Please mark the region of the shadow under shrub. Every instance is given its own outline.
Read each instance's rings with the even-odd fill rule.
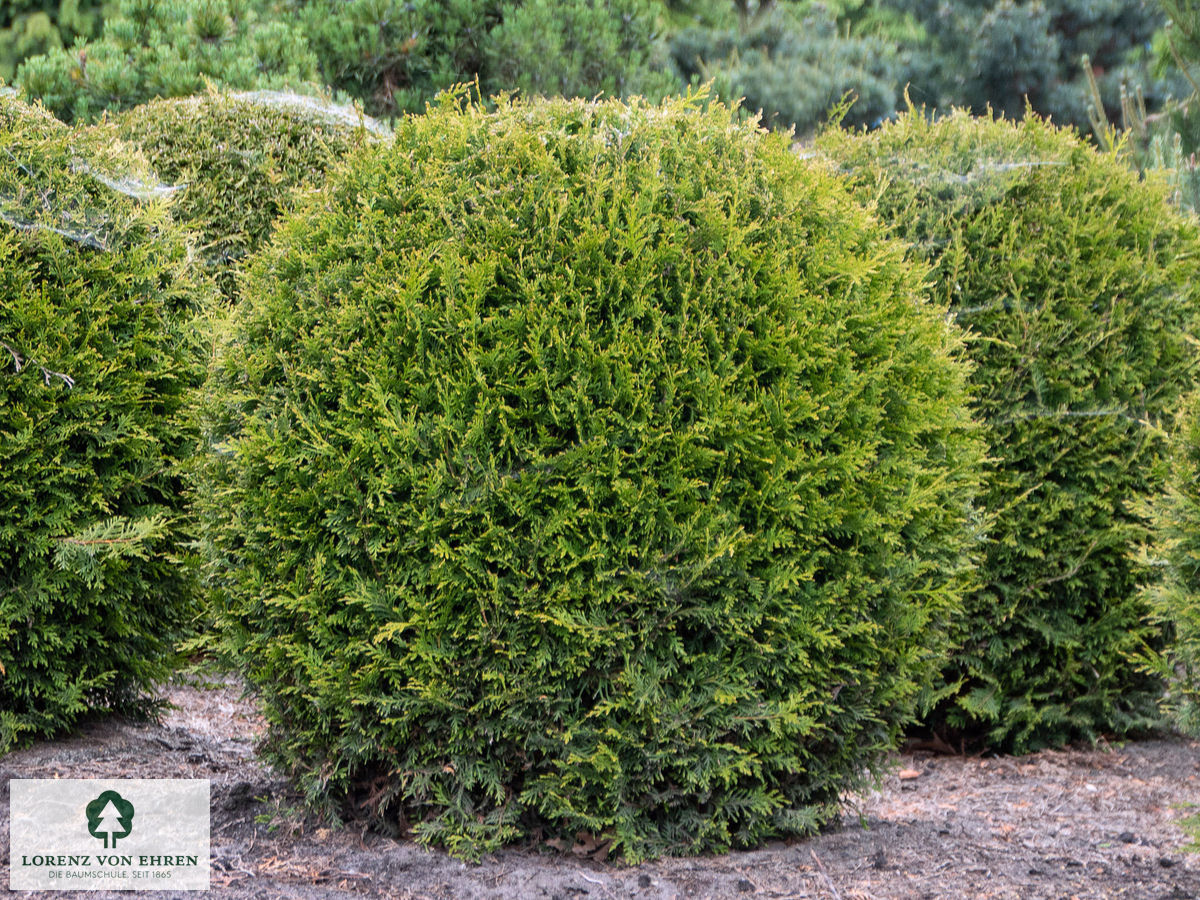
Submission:
[[[158,100],[130,110],[97,127],[97,140],[112,136],[138,146],[160,178],[181,188],[171,205],[174,217],[198,234],[200,252],[209,263],[226,299],[234,298],[239,265],[267,239],[276,220],[290,204],[295,191],[314,189],[323,183],[330,168],[362,144],[387,138],[387,128],[354,110],[309,97],[279,92],[264,91],[226,95],[213,94],[183,99]]]
[[[200,374],[188,329],[194,303],[201,297],[182,242],[161,201],[137,199],[156,192],[126,161],[76,143],[77,136],[47,113],[0,94],[0,751],[68,727],[88,712],[143,710],[142,692],[169,672],[174,640],[196,610],[195,568],[182,562],[187,537],[177,462],[195,447],[195,431],[183,414],[188,389],[197,386]]]
[[[401,121],[392,144],[340,171],[324,194],[301,207],[254,262],[210,377],[203,498],[207,576],[225,655],[259,692],[270,727],[266,753],[298,779],[310,802],[332,809],[351,797],[385,823],[468,857],[531,834],[570,839],[585,831],[627,858],[718,850],[811,831],[835,814],[841,794],[878,767],[935,672],[967,573],[979,445],[964,405],[965,374],[955,333],[920,294],[922,275],[826,172],[795,157],[786,138],[731,121],[731,110],[696,96],[656,106],[561,101],[500,104],[493,114],[450,97],[426,116]]]
[[[984,733],[991,744],[1021,751],[1109,734],[1126,734],[1152,725],[1162,684],[1131,662],[1142,645],[1162,642],[1140,593],[1146,573],[1133,556],[1147,536],[1147,520],[1137,506],[1162,488],[1166,472],[1163,431],[1193,379],[1200,252],[1196,223],[1171,209],[1162,182],[1140,180],[1115,154],[1097,154],[1074,133],[1029,115],[1021,124],[957,113],[933,122],[912,109],[895,123],[866,135],[831,129],[817,146],[842,164],[853,190],[914,247],[914,254],[933,263],[936,295],[965,329],[976,366],[972,384],[976,414],[986,429],[991,464],[980,501],[991,518],[979,589],[970,599],[962,646],[947,672],[948,693],[930,723]]]

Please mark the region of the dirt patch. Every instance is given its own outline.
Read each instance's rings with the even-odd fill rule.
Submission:
[[[546,848],[505,851],[472,866],[414,845],[354,829],[331,830],[294,812],[296,801],[286,783],[254,760],[253,747],[263,723],[232,682],[203,688],[175,686],[167,694],[176,707],[158,725],[115,721],[92,724],[70,738],[41,744],[0,758],[0,885],[8,885],[8,782],[10,778],[89,777],[209,778],[212,783],[212,894],[233,898],[316,898],[343,895],[395,898],[542,900],[671,900],[687,898],[832,898],[836,900],[958,898],[1013,900],[1128,898],[1139,900],[1200,900],[1200,854],[1184,850],[1191,839],[1180,822],[1200,811],[1200,742],[1168,738],[1094,750],[1049,751],[1018,758],[947,757],[915,752],[897,757],[897,771],[877,791],[852,799],[839,828],[814,838],[718,857],[668,859],[632,867],[581,859]],[[141,892],[142,896],[193,898],[188,892]],[[34,894],[55,900],[71,891]],[[98,890],[88,897],[128,896]]]

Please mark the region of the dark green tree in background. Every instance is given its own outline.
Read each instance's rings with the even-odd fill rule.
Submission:
[[[122,110],[155,98],[183,97],[203,91],[207,83],[226,89],[289,88],[319,93],[321,82],[339,95],[361,102],[369,114],[385,116],[422,111],[437,93],[461,82],[478,80],[485,94],[511,90],[532,94],[579,96],[639,94],[657,99],[681,87],[669,66],[659,27],[659,8],[647,0],[532,0],[525,2],[494,0],[310,0],[119,0],[97,39],[71,44],[57,37],[31,49],[45,51],[22,62],[15,72],[18,84],[65,120],[92,120],[107,110]]]
[[[11,81],[19,64],[27,57],[71,46],[77,38],[89,38],[99,33],[105,12],[116,6],[113,0],[10,0],[0,5],[0,79]]]
[[[1027,100],[1034,110],[1062,124],[1073,124],[1087,132],[1090,92],[1081,61],[1087,56],[1107,110],[1114,115],[1119,111],[1121,84],[1140,90],[1151,105],[1161,104],[1170,85],[1151,75],[1149,42],[1165,22],[1158,6],[1141,0],[1057,0],[1021,2],[1014,0],[957,0],[952,4],[927,0],[898,0],[900,9],[910,12],[926,33],[909,75],[914,100],[942,106],[961,105],[981,114],[988,106],[1011,117],[1023,116]]]
[[[1120,116],[1122,90],[1142,97],[1151,115],[1190,90],[1173,65],[1153,67],[1152,41],[1167,20],[1161,8],[1147,0],[571,0],[105,0],[17,0],[0,10],[0,78],[15,80],[63,118],[89,118],[158,97],[184,96],[201,91],[207,81],[232,90],[324,85],[378,117],[419,111],[440,92],[460,82],[477,80],[485,96],[507,90],[552,96],[666,96],[689,82],[712,81],[723,100],[739,100],[771,127],[810,133],[848,91],[856,98],[845,123],[874,125],[893,114],[906,87],[914,100],[936,108],[963,106],[1021,117],[1028,105],[1059,123],[1090,128],[1093,81],[1106,117]],[[1189,59],[1195,31],[1178,24],[1182,55]],[[1168,0],[1167,13],[1182,4]]]
[[[589,97],[601,92],[608,97],[627,97],[635,94],[656,99],[679,90],[680,84],[668,69],[666,47],[658,39],[657,20],[646,0],[606,0],[602,2],[562,2],[558,0],[528,0],[505,4],[502,23],[492,31],[485,55],[488,89],[499,90],[516,89],[527,95]]]
[[[658,9],[647,0],[426,0],[316,0],[295,3],[295,13],[320,60],[321,73],[328,84],[360,100],[374,116],[419,111],[439,92],[459,82],[478,79],[485,94],[508,90],[552,96],[643,95],[659,98],[679,87],[669,74],[658,31]]]
[[[105,20],[102,38],[27,59],[18,69],[16,79],[26,92],[66,121],[95,118],[105,111],[126,109],[155,98],[187,96],[204,90],[206,83],[233,89],[310,86],[316,91],[317,61],[302,34],[287,23],[278,4],[257,0],[121,0],[112,17]]]
[[[745,96],[747,108],[763,108],[767,124],[807,131],[847,89],[859,95],[846,124],[873,124],[894,111],[906,86],[914,100],[935,109],[961,105],[981,114],[986,108],[1019,119],[1027,106],[1057,122],[1088,130],[1092,88],[1081,64],[1085,55],[1108,116],[1120,114],[1122,85],[1131,95],[1140,92],[1150,110],[1159,109],[1184,81],[1153,67],[1152,39],[1166,21],[1159,6],[1141,0],[831,0],[827,3],[760,0],[674,0],[665,4],[673,23],[672,54],[684,78],[713,79],[726,97]]]
[[[1200,210],[1200,170],[1197,166],[1196,153],[1200,145],[1200,6],[1194,0],[1163,0],[1162,7],[1170,21],[1156,43],[1160,71],[1173,74],[1183,84],[1176,100],[1155,116],[1138,107],[1123,110],[1122,125],[1133,138],[1134,159],[1142,169],[1153,168],[1166,171],[1172,183],[1176,202],[1185,209]]]
[[[761,110],[764,124],[776,128],[794,128],[801,134],[812,131],[849,90],[857,97],[847,121],[853,124],[872,124],[895,110],[899,94],[897,45],[874,35],[845,35],[830,10],[814,5],[806,15],[800,12],[802,4],[762,4],[752,8],[745,0],[734,5],[737,13],[720,24],[698,24],[678,30],[671,43],[672,58],[682,78],[696,82],[712,80],[719,95],[731,101],[743,98],[743,107],[752,112]]]
[[[424,101],[443,88],[474,76],[481,70],[488,33],[501,21],[502,0],[313,0],[309,2],[293,2],[295,16],[319,58],[322,79],[333,87],[363,101],[372,114],[422,109]]]

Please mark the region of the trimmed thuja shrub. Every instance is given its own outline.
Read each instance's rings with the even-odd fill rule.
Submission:
[[[176,464],[195,444],[183,411],[187,389],[199,382],[194,348],[185,336],[193,304],[200,296],[185,250],[162,202],[151,199],[157,190],[120,161],[76,144],[75,135],[47,114],[0,95],[0,754],[33,737],[63,730],[87,712],[142,709],[141,692],[167,674],[173,639],[192,613],[196,597],[194,569],[182,563],[181,490]]]
[[[309,190],[323,182],[329,168],[363,143],[387,138],[387,128],[354,110],[305,96],[276,92],[253,92],[225,96],[213,94],[185,99],[162,100],[139,106],[97,127],[98,138],[114,136],[139,148],[162,180],[181,187],[171,206],[175,218],[197,233],[200,251],[212,268],[225,297],[235,296],[239,265],[263,243],[296,191]]]
[[[328,810],[353,797],[382,821],[468,856],[534,832],[571,840],[584,831],[628,858],[738,846],[816,828],[893,743],[939,656],[965,578],[979,443],[966,413],[961,351],[941,312],[919,300],[921,276],[830,176],[793,156],[786,139],[730,122],[730,110],[694,97],[659,108],[610,102],[505,103],[492,114],[449,97],[421,118],[402,120],[392,145],[360,157],[284,224],[254,263],[211,373],[202,500],[208,576],[224,652],[258,691],[271,727],[264,749]]]
[[[259,692],[270,727],[265,751],[320,805],[356,798],[383,821],[467,856],[534,832],[570,839],[584,831],[628,858],[738,846],[816,828],[894,741],[939,658],[965,577],[979,445],[965,408],[961,350],[941,311],[920,301],[921,277],[829,175],[792,155],[786,139],[730,122],[730,110],[695,97],[658,106],[562,101],[499,104],[494,114],[447,97],[425,117],[402,120],[392,144],[360,157],[282,226],[253,264],[210,377],[203,508],[209,582],[224,652]]]
[[[1162,651],[1145,654],[1151,670],[1165,677],[1169,686],[1163,703],[1174,725],[1187,734],[1200,735],[1200,394],[1190,399],[1172,440],[1171,465],[1167,490],[1153,501],[1154,540],[1147,559],[1164,574],[1162,578],[1152,581],[1145,594],[1153,619],[1167,630],[1168,640]]]
[[[1195,373],[1189,340],[1196,330],[1197,290],[1200,278],[1196,224],[1171,210],[1162,184],[1140,180],[1115,156],[1096,153],[1072,133],[1030,116],[1021,124],[957,113],[934,122],[912,109],[895,123],[869,135],[830,130],[818,141],[821,149],[843,163],[853,189],[934,265],[936,296],[965,328],[976,365],[972,388],[978,417],[986,427],[991,465],[982,501],[992,521],[978,590],[971,596],[961,649],[947,672],[950,692],[931,722],[983,733],[995,745],[1024,750],[1107,733],[1124,734],[1151,723],[1161,684],[1129,661],[1141,644],[1161,640],[1146,620],[1134,550],[1146,537],[1146,520],[1136,505],[1162,488],[1165,470],[1162,430]]]

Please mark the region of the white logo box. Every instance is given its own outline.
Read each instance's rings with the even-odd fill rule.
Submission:
[[[158,779],[15,779],[10,781],[10,890],[208,890],[210,868],[210,784],[208,780]]]

